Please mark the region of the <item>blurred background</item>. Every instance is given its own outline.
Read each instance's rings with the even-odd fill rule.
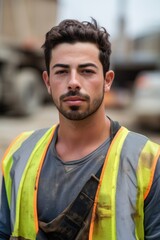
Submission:
[[[110,39],[112,43],[112,50],[111,67],[115,72],[115,80],[110,94],[105,97],[106,114],[123,124],[132,130],[145,134],[155,141],[160,143],[160,43],[160,13],[159,15],[160,4],[160,0],[98,0],[82,0],[80,1],[70,0],[0,0],[0,158],[4,153],[5,149],[13,138],[23,131],[50,126],[58,121],[57,111],[49,98],[41,77],[41,73],[45,68],[41,47],[43,43],[46,32],[54,25],[67,18],[74,18],[82,21],[89,20],[93,17],[98,21],[99,25],[104,26],[110,34]]]

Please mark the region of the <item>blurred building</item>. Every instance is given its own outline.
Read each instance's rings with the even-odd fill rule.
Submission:
[[[17,115],[28,115],[34,113],[39,105],[48,99],[48,94],[41,77],[42,72],[45,68],[44,59],[41,47],[44,41],[45,35],[56,23],[57,16],[58,0],[0,0],[0,113],[12,112]],[[7,90],[11,88],[11,92]]]
[[[115,82],[114,80],[115,87],[121,88],[125,88],[131,91],[135,79],[138,74],[142,71],[147,70],[160,70],[160,27],[156,29],[150,29],[146,32],[142,33],[134,38],[128,35],[126,29],[126,22],[125,11],[121,12],[121,10],[117,19],[118,31],[117,37],[113,41],[113,46],[112,67],[115,72]],[[121,0],[120,3],[125,6],[126,0]]]
[[[141,72],[146,71],[151,71],[160,70],[160,25],[159,28],[148,29],[148,31],[140,34],[135,37],[129,36],[125,26],[127,25],[126,18],[126,6],[127,0],[118,0],[118,6],[117,25],[118,27],[117,36],[113,39],[112,44],[112,48],[111,67],[115,73],[115,78],[113,84],[112,91],[110,92],[110,96],[106,95],[106,105],[113,106],[125,106],[130,103],[131,97],[134,90],[134,86],[136,78]]]
[[[10,41],[18,43],[26,42],[35,44],[35,41],[39,42],[44,38],[44,34],[55,24],[57,16],[57,0],[4,0],[0,0],[0,40]]]

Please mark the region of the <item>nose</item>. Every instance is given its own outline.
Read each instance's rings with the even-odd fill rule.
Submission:
[[[68,89],[71,90],[80,90],[81,86],[80,85],[80,78],[77,72],[76,71],[72,71],[69,77],[68,85]]]

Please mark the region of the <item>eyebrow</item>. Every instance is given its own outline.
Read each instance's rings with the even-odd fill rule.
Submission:
[[[69,68],[69,65],[65,64],[57,64],[53,65],[52,69],[56,68],[57,67]]]
[[[84,63],[86,64],[81,64],[77,67],[82,68],[89,67],[93,67],[97,69],[97,66],[95,64],[91,63]],[[67,64],[62,64],[58,63],[58,64],[53,65],[52,69],[56,68],[57,67],[67,68],[71,67]]]
[[[97,70],[97,66],[95,64],[91,63],[84,63],[86,64],[81,64],[80,63],[79,68],[92,67],[96,68]]]

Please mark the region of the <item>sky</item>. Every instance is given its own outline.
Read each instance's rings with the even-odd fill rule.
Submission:
[[[126,21],[126,31],[129,36],[136,36],[142,33],[151,29],[160,27],[160,0],[59,0],[60,6],[59,4],[58,18],[58,22],[64,19],[68,18],[72,18],[77,19],[81,21],[86,20],[90,20],[90,17],[94,17],[98,22],[98,23],[106,28],[112,37],[116,37],[118,30],[117,26],[118,22],[118,17],[120,14],[124,14]]]

